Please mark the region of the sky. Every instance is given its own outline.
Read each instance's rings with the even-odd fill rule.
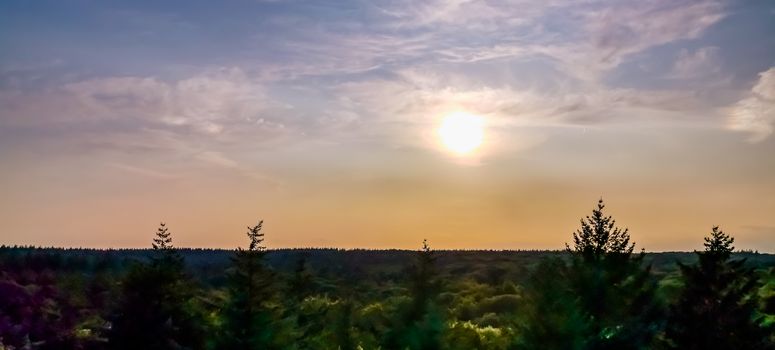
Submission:
[[[775,4],[766,0],[710,1],[698,0],[392,1],[45,1],[0,1],[0,243],[79,247],[148,247],[159,221],[167,222],[177,246],[233,248],[246,245],[245,228],[263,218],[268,247],[418,248],[424,238],[438,249],[561,249],[601,196],[620,227],[628,227],[638,250],[665,251],[702,249],[702,239],[715,224],[734,236],[737,248],[775,252]],[[468,152],[456,152],[439,133],[451,114],[476,118],[482,142]]]

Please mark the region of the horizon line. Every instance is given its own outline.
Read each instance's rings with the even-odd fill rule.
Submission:
[[[152,251],[153,247],[90,247],[56,246],[12,245],[0,244],[0,249],[27,249],[50,250],[74,250],[97,251],[119,251],[136,250],[141,251],[145,250]],[[420,249],[392,248],[366,248],[362,247],[350,248],[326,246],[320,247],[280,247],[266,248],[266,252],[277,251],[311,250],[352,251],[389,251],[412,252],[420,251]],[[552,252],[561,253],[568,251],[565,249],[499,249],[477,248],[459,248],[457,249],[431,249],[435,252]],[[192,247],[174,247],[174,249],[184,250],[219,251],[235,251],[242,247],[232,248]],[[679,253],[694,253],[698,250],[687,251],[679,250],[673,250],[651,251],[643,249],[639,251],[633,251],[633,254],[643,253],[650,254]],[[775,255],[775,251],[762,251],[755,249],[740,249],[732,252],[734,254],[752,254]]]

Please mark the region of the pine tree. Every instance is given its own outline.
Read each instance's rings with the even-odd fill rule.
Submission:
[[[635,244],[631,243],[628,230],[619,228],[611,216],[606,216],[603,211],[605,206],[601,198],[592,214],[581,220],[581,228],[573,233],[574,243],[573,247],[566,244],[567,251],[571,253],[571,262],[566,279],[570,284],[569,289],[577,296],[580,311],[586,318],[588,324],[587,349],[650,349],[654,337],[660,327],[661,308],[655,301],[656,282],[650,277],[650,267],[643,269],[642,264],[644,253],[633,255]]]
[[[195,304],[197,292],[193,283],[184,271],[183,257],[173,248],[171,235],[162,223],[152,243],[155,254],[150,264],[138,263],[132,267],[122,282],[122,296],[112,321],[112,326],[109,335],[110,349],[149,349],[153,350],[172,349],[204,349],[204,335],[203,318]]]
[[[522,322],[517,325],[519,336],[514,339],[511,349],[521,349],[528,350],[537,349],[578,350],[587,349],[587,344],[590,331],[588,320],[578,304],[578,297],[570,288],[567,277],[571,275],[565,262],[559,258],[544,258],[531,273],[525,287],[524,297],[526,302],[524,308],[520,313],[523,318]]]
[[[285,302],[285,313],[284,318],[290,321],[290,328],[293,330],[288,335],[295,340],[291,341],[299,348],[307,348],[314,347],[311,343],[313,338],[317,336],[328,323],[320,320],[325,312],[319,311],[311,312],[302,306],[306,298],[312,295],[314,282],[312,274],[308,269],[305,256],[303,255],[298,258],[293,272],[287,284],[286,294],[288,297]]]
[[[158,228],[152,243],[152,247],[156,254],[153,262],[161,266],[166,266],[182,270],[183,259],[179,252],[173,247],[171,233],[166,226],[166,225],[163,221]]]
[[[293,275],[288,284],[288,293],[294,298],[296,302],[300,302],[312,293],[314,286],[313,276],[308,268],[306,258],[303,256],[297,260]]]
[[[424,239],[422,249],[416,254],[416,261],[410,274],[410,284],[411,302],[400,309],[396,319],[394,319],[392,327],[387,333],[383,342],[384,348],[389,349],[432,350],[441,348],[441,335],[443,331],[444,325],[441,313],[436,304],[436,300],[441,290],[441,281],[438,277],[435,264],[437,258]]]
[[[232,260],[233,267],[228,273],[228,302],[222,311],[223,315],[223,324],[218,349],[268,349],[279,348],[275,343],[276,333],[272,326],[275,310],[271,304],[274,294],[273,286],[274,275],[264,263],[266,249],[263,245],[264,235],[262,231],[263,220],[256,225],[248,228],[247,236],[249,240],[248,249],[238,248],[235,256]]]
[[[616,227],[616,221],[610,216],[605,216],[603,212],[605,206],[603,200],[599,199],[597,208],[593,210],[593,214],[581,220],[581,228],[573,233],[574,246],[572,248],[566,243],[566,249],[575,255],[581,257],[586,263],[597,263],[605,260],[616,259],[629,260],[635,247],[634,243],[630,243],[630,238],[628,229],[623,229]]]
[[[333,334],[334,342],[338,350],[357,350],[355,338],[354,340],[352,317],[354,306],[350,298],[339,301],[335,316],[336,317],[333,326]]]
[[[667,344],[669,348],[682,349],[775,349],[769,338],[773,331],[773,326],[763,326],[761,317],[757,316],[758,299],[757,295],[758,281],[752,269],[745,267],[745,259],[731,260],[734,239],[716,226],[712,230],[710,236],[705,238],[704,251],[697,253],[699,261],[694,265],[679,264],[684,281],[684,287],[678,299],[672,306],[666,330]]]
[[[162,222],[156,232],[156,236],[153,240],[152,246],[154,250],[165,252],[169,252],[170,251],[174,252],[174,248],[172,242],[171,234],[168,230],[165,223]]]

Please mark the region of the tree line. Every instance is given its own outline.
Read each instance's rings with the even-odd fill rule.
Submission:
[[[312,266],[302,255],[287,273],[279,271],[268,264],[262,220],[246,229],[247,246],[236,250],[217,282],[206,286],[190,271],[167,226],[163,222],[152,239],[152,255],[146,260],[136,260],[122,274],[110,269],[96,269],[91,273],[58,274],[49,269],[32,269],[7,262],[0,264],[0,349],[430,349],[775,349],[775,279],[772,268],[757,268],[732,257],[734,238],[714,226],[692,263],[677,262],[676,273],[658,275],[644,260],[645,252],[636,252],[628,230],[618,227],[613,217],[605,215],[602,199],[590,215],[582,219],[563,255],[545,257],[528,268],[517,268],[513,280],[496,268],[476,281],[469,278],[453,279],[449,276],[466,275],[466,265],[454,265],[446,272],[439,271],[438,255],[425,240],[406,265],[393,267],[394,271],[363,271],[357,264],[344,274],[325,275],[325,266]]]

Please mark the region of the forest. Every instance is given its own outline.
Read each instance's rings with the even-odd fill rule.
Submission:
[[[718,227],[710,227],[699,252],[646,253],[638,249],[628,230],[617,225],[601,200],[591,214],[582,218],[578,230],[569,235],[565,251],[434,250],[428,241],[419,241],[417,250],[266,249],[261,221],[247,228],[245,246],[232,250],[176,248],[171,230],[163,222],[155,234],[149,234],[150,249],[103,250],[0,246],[0,350],[25,349],[551,349],[775,349],[775,255],[734,249],[734,238]]]

